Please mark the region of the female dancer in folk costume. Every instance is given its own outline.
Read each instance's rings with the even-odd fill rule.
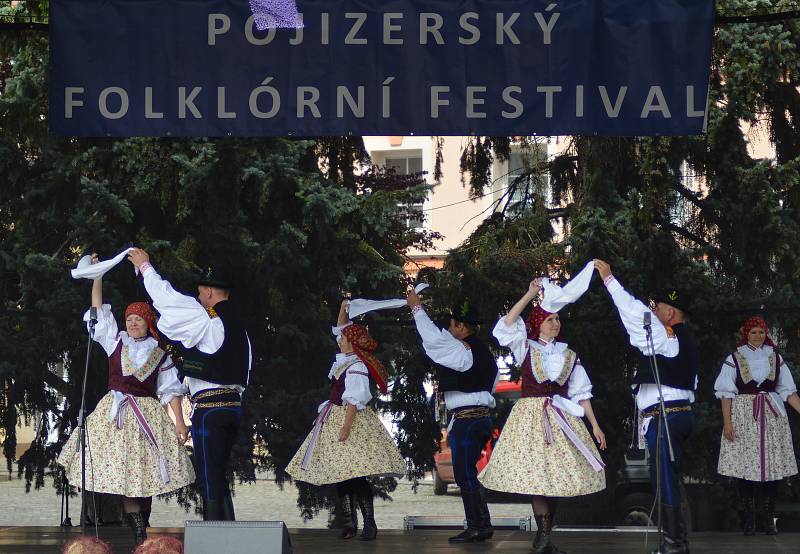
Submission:
[[[776,535],[774,515],[777,486],[780,480],[798,473],[789,423],[784,401],[800,414],[800,400],[790,369],[776,350],[769,336],[766,321],[760,317],[750,317],[743,326],[737,349],[727,357],[715,382],[716,397],[721,399],[724,425],[720,448],[718,471],[721,475],[737,478],[744,509],[743,531],[745,535],[754,535],[756,527],[756,493],[759,488],[763,495],[763,527],[766,534]]]
[[[195,474],[184,445],[189,435],[183,419],[181,400],[186,391],[178,378],[177,371],[169,355],[159,347],[155,314],[146,302],[130,303],[125,312],[126,331],[119,331],[109,304],[102,304],[102,279],[95,279],[92,291],[92,306],[97,308],[98,320],[94,330],[94,339],[102,346],[109,358],[109,390],[86,420],[87,449],[86,464],[86,487],[88,491],[120,495],[123,499],[123,508],[138,545],[146,539],[146,529],[153,496],[172,492],[194,482]],[[72,484],[81,482],[80,432],[75,430],[65,445],[57,462],[64,467],[68,479]],[[174,425],[166,411],[166,405],[171,406],[176,419]],[[83,320],[89,321],[88,311]]]
[[[577,355],[565,343],[557,341],[562,326],[558,314],[546,311],[540,306],[534,306],[525,322],[519,315],[540,291],[540,280],[530,282],[528,291],[496,325],[492,332],[501,345],[509,347],[521,368],[522,396],[513,407],[488,464],[478,479],[487,489],[521,494],[532,495],[532,505],[538,529],[532,550],[538,554],[563,552],[552,544],[551,536],[558,498],[590,494],[605,489],[604,464],[581,418],[584,414],[592,426],[593,435],[602,450],[606,447],[605,438],[591,407],[592,384]]]
[[[356,503],[361,509],[363,520],[362,540],[374,540],[378,534],[374,517],[373,490],[366,476],[404,476],[407,466],[377,414],[368,404],[372,399],[370,379],[374,381],[383,394],[387,392],[385,368],[373,353],[379,344],[369,335],[366,327],[349,322],[347,315],[347,300],[340,307],[338,326],[333,329],[341,352],[337,354],[328,375],[332,382],[329,400],[320,405],[313,428],[285,470],[296,480],[316,485],[335,484],[341,498],[347,523],[340,537],[348,539],[356,535],[357,528]]]

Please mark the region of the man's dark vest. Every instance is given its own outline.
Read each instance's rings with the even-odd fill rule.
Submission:
[[[485,391],[491,393],[498,373],[498,368],[494,357],[486,344],[474,335],[469,335],[462,340],[471,347],[473,363],[469,369],[462,372],[453,370],[436,363],[439,383],[439,391],[444,392],[452,391],[469,392],[478,392]]]
[[[182,371],[183,376],[201,379],[213,383],[223,385],[237,385],[246,386],[248,378],[249,352],[247,334],[242,320],[239,314],[229,301],[223,301],[216,304],[213,310],[222,321],[224,328],[224,340],[222,345],[214,354],[208,354],[200,351],[197,347],[183,350],[183,358]]]
[[[697,346],[686,325],[681,323],[673,325],[672,329],[679,344],[679,351],[677,356],[671,358],[660,355],[656,355],[657,362],[662,385],[684,390],[694,390],[699,366],[699,352]],[[656,383],[651,367],[650,357],[642,354],[640,358],[639,368],[633,379],[633,384],[652,384]]]

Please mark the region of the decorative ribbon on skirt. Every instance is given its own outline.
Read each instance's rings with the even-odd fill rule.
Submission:
[[[308,469],[323,426],[327,420],[334,405],[330,402],[326,402],[318,415],[315,419],[312,435],[302,460],[300,467],[304,471]]]
[[[773,416],[777,418],[779,414],[773,404],[769,393],[765,392],[761,392],[753,397],[752,407],[753,419],[759,423],[760,445],[760,468],[761,482],[765,481],[766,473],[765,462],[766,450],[765,446],[766,426],[766,409],[768,408],[772,412]]]
[[[164,483],[170,483],[170,478],[165,458],[160,450],[154,433],[141,410],[135,396],[117,391],[111,391],[114,396],[114,400],[109,415],[109,421],[114,422],[117,429],[123,429],[127,409],[130,408],[138,424],[140,431],[155,454],[158,460],[161,477]]]
[[[548,409],[552,410],[556,423],[562,431],[566,437],[586,459],[593,469],[597,472],[602,471],[605,466],[604,462],[583,442],[573,429],[560,408],[554,405],[552,399],[548,397],[545,400],[543,408],[543,417],[542,421],[545,437],[545,441],[548,446],[553,443],[553,434]]]

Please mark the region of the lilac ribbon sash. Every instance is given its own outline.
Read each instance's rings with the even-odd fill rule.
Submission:
[[[548,412],[548,407],[552,410],[556,423],[566,437],[586,459],[593,469],[597,472],[602,471],[605,466],[604,462],[598,457],[594,453],[577,435],[564,414],[561,409],[554,405],[551,398],[546,398],[543,407],[543,417],[542,421],[545,437],[545,441],[548,446],[552,444],[553,440],[553,434],[550,419]]]
[[[150,447],[157,456],[160,470],[161,477],[164,483],[169,483],[170,479],[165,458],[160,451],[156,438],[152,429],[149,425],[135,397],[129,394],[125,394],[119,405],[115,420],[116,429],[122,429],[124,425],[125,415],[127,408],[130,407],[138,424],[140,431],[147,441]]]
[[[773,416],[777,418],[779,414],[773,405],[769,394],[765,392],[761,392],[754,397],[752,404],[753,419],[759,423],[760,445],[760,470],[761,482],[765,481],[766,473],[765,461],[766,453],[765,441],[766,429],[766,409],[768,408],[772,412]]]
[[[302,460],[300,467],[304,471],[308,469],[323,426],[327,420],[334,405],[328,401],[315,419],[311,439]]]

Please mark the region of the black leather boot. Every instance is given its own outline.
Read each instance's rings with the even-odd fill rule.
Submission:
[[[482,534],[479,528],[480,514],[481,507],[480,495],[478,491],[469,492],[462,490],[461,496],[468,528],[455,536],[449,538],[447,542],[454,543],[460,543],[479,542],[486,539]]]
[[[143,543],[147,537],[143,514],[140,512],[131,512],[126,514],[129,525],[133,531],[135,540],[137,546]]]
[[[689,554],[688,538],[683,520],[680,506],[674,506],[662,505],[661,510],[663,522],[663,536],[659,553],[662,554]]]
[[[555,513],[552,511],[546,514],[534,515],[535,520],[537,524],[537,532],[532,547],[534,554],[565,554],[563,550],[558,549],[552,542],[552,532]]]
[[[358,500],[359,507],[362,515],[362,532],[360,538],[361,541],[368,541],[375,540],[378,531],[374,516],[374,498],[371,490],[366,494],[359,495]]]
[[[763,507],[763,530],[766,535],[776,535],[778,532],[775,522],[775,515],[776,493],[775,487],[771,487],[765,490],[765,495]]]
[[[353,494],[348,493],[341,496],[342,514],[345,521],[344,526],[340,534],[340,538],[345,539],[349,539],[355,537],[357,533],[357,516],[355,510],[355,499]]]
[[[743,516],[742,527],[744,535],[749,536],[754,536],[756,532],[756,515],[755,496],[751,494],[742,498],[743,508]]]

